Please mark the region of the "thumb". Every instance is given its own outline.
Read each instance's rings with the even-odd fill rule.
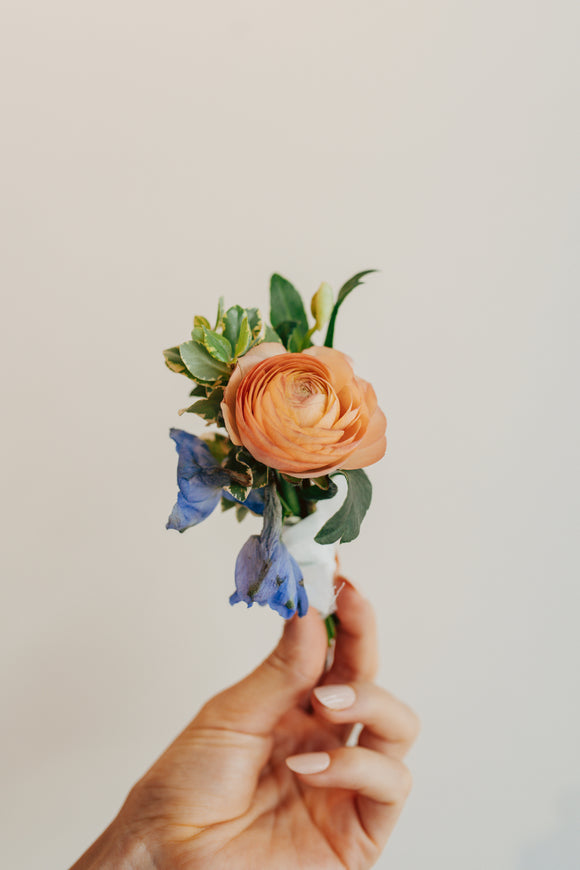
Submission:
[[[263,663],[244,679],[211,699],[202,709],[194,721],[195,725],[206,727],[221,727],[253,734],[268,735],[282,715],[298,703],[302,694],[316,685],[324,670],[327,648],[327,637],[323,622],[314,608],[310,608],[306,615],[300,619],[296,616],[286,622],[282,636],[277,646]]]

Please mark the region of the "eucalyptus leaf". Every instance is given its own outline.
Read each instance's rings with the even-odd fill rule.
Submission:
[[[291,283],[278,274],[274,274],[271,278],[270,289],[270,320],[274,329],[278,330],[278,326],[287,321],[293,321],[299,328],[301,333],[305,334],[308,330],[308,321],[301,296]]]
[[[341,507],[325,524],[314,539],[319,544],[330,544],[338,541],[345,543],[352,541],[358,536],[362,521],[370,505],[372,497],[372,484],[363,469],[348,470],[344,469],[338,472],[346,478],[348,489],[346,499]]]
[[[343,285],[338,294],[337,299],[331,314],[324,344],[327,347],[333,347],[335,325],[337,314],[342,304],[347,297],[356,287],[362,283],[362,278],[367,275],[377,271],[376,269],[369,269],[356,274]]]
[[[179,350],[181,358],[183,362],[190,374],[196,381],[206,384],[212,384],[224,378],[229,372],[229,366],[222,362],[213,358],[208,352],[204,346],[195,341],[189,341],[180,345]]]

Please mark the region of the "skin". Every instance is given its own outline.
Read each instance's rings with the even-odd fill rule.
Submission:
[[[131,791],[116,820],[70,870],[126,870],[192,870],[198,868],[245,870],[314,868],[360,870],[371,867],[377,860],[394,827],[411,788],[411,775],[402,761],[420,730],[417,717],[407,706],[373,683],[378,664],[375,618],[371,605],[346,580],[338,598],[339,625],[333,665],[325,672],[327,645],[323,622],[315,611],[287,622],[280,643],[267,659],[244,680],[212,698]],[[345,709],[331,711],[312,692],[318,685],[349,685],[355,694],[355,702]],[[315,752],[330,762],[325,771],[300,775],[289,769],[286,759]],[[356,746],[344,746],[355,722],[364,725]]]

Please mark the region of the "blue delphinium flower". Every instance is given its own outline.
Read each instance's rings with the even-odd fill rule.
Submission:
[[[222,488],[231,482],[231,475],[221,467],[203,440],[185,431],[173,428],[170,432],[170,437],[174,440],[178,454],[177,478],[179,491],[177,500],[165,528],[182,531],[205,520],[214,510],[223,495],[234,501],[238,501]],[[259,490],[253,490],[249,495],[245,502],[239,502],[255,513],[262,514],[264,507],[264,498]]]
[[[282,526],[281,506],[274,486],[270,485],[266,488],[263,530],[260,535],[251,536],[241,549],[236,562],[235,573],[236,590],[230,597],[231,605],[243,600],[249,607],[253,604],[268,605],[287,620],[297,612],[301,617],[308,611],[308,599],[300,568],[280,538]]]

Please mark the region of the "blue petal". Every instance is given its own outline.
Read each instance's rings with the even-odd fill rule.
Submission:
[[[220,491],[208,490],[200,486],[200,500],[195,502],[187,500],[180,491],[178,494],[177,501],[173,508],[166,525],[166,529],[175,529],[181,532],[190,527],[199,523],[208,517],[213,511],[219,502],[221,497]]]
[[[222,493],[223,497],[230,501],[233,501],[246,507],[254,513],[258,515],[263,515],[264,511],[264,486],[263,488],[251,490],[246,500],[242,502],[237,499],[226,490]]]
[[[301,616],[307,612],[308,601],[300,568],[281,540],[266,542],[263,535],[250,537],[244,545],[237,558],[235,572],[236,590],[230,598],[231,605],[243,600],[249,607],[256,603],[262,606],[268,605],[286,619],[297,613]]]
[[[205,443],[198,437],[179,429],[170,429],[170,436],[175,442],[178,455],[177,480],[179,489],[178,498],[165,528],[182,531],[206,519],[213,511],[220,501],[223,482],[220,467]]]

